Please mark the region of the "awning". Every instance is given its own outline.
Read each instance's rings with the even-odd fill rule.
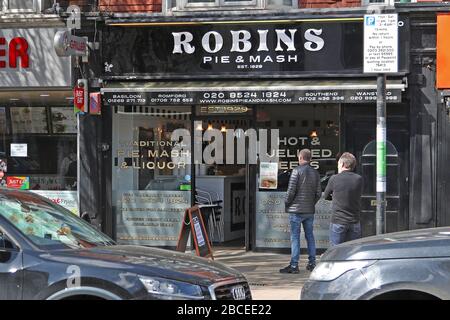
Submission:
[[[160,82],[109,82],[102,90],[104,105],[198,105],[237,104],[241,105],[252,104],[290,104],[313,103],[359,103],[376,102],[376,81],[365,79],[345,79],[341,80],[316,80],[286,81],[282,80],[270,81],[186,81]],[[387,102],[394,103],[401,102],[401,95],[407,86],[400,80],[387,80]]]

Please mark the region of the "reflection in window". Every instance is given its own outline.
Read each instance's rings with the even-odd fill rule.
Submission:
[[[312,154],[311,165],[320,172],[322,189],[326,187],[329,179],[333,174],[337,173],[337,164],[336,157],[339,151],[339,105],[323,105],[307,105],[301,106],[301,110],[292,113],[293,106],[262,106],[258,108],[259,118],[258,127],[265,128],[266,120],[271,120],[272,125],[271,129],[279,129],[280,140],[277,153],[279,157],[278,166],[278,184],[277,191],[286,191],[289,179],[292,169],[298,165],[298,159],[297,152],[302,149],[307,148],[311,150]],[[297,126],[291,126],[295,122]]]
[[[118,243],[176,247],[182,217],[186,208],[191,207],[191,168],[190,164],[191,154],[190,150],[191,140],[191,107],[172,107],[168,106],[154,107],[120,107],[114,107],[113,122],[113,164],[112,171],[113,211],[117,221],[116,236]]]
[[[3,0],[3,2],[5,6],[8,10],[15,10],[19,11],[19,10],[23,11],[24,10],[29,11],[33,11],[35,8],[34,3],[36,2],[33,0]]]

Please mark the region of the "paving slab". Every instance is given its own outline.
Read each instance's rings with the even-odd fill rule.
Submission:
[[[243,273],[247,279],[252,291],[253,299],[258,300],[299,300],[300,291],[305,281],[309,278],[310,272],[306,270],[307,261],[306,256],[302,255],[299,264],[300,274],[282,274],[278,271],[289,264],[290,258],[290,254],[263,253],[257,252],[247,252],[244,250],[218,249],[213,251],[215,260],[220,262]]]

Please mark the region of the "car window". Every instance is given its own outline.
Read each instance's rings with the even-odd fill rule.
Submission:
[[[101,233],[84,221],[75,216],[69,211],[45,201],[34,195],[30,196],[19,192],[16,197],[0,195],[0,215],[5,218],[36,245],[49,248],[53,247],[58,248],[62,247],[77,248],[83,248],[96,246],[113,244],[113,240]]]
[[[9,238],[0,228],[0,250],[3,249],[14,249],[16,248],[12,241]]]

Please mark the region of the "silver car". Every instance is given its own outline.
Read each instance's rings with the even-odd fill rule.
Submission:
[[[362,299],[366,300],[375,299],[450,299],[450,227],[424,229],[393,233],[370,237],[344,243],[327,250],[303,287],[301,293],[301,300],[329,300],[340,299],[349,300]]]

